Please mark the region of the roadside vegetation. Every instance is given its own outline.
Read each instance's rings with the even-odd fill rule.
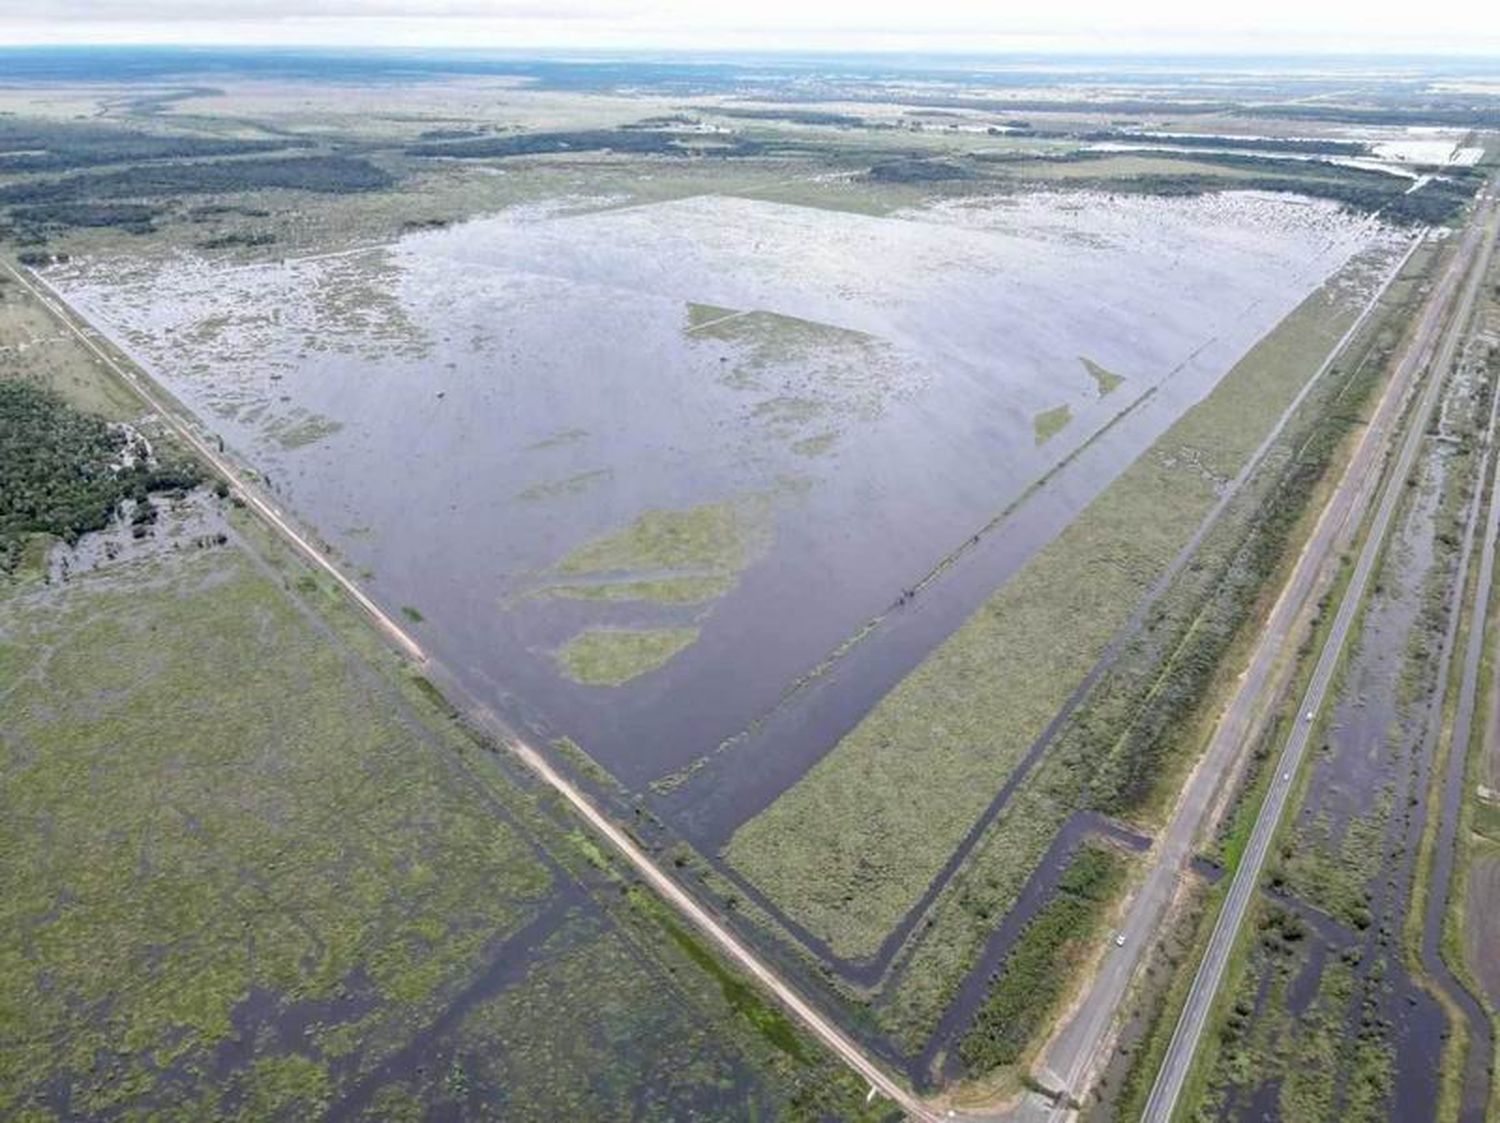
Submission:
[[[958,1052],[969,1072],[982,1076],[1020,1061],[1058,1011],[1058,1007],[1078,980],[1078,970],[1101,932],[1107,910],[1124,881],[1127,867],[1121,855],[1107,847],[1085,846],[1063,874],[1053,899],[1032,919],[1007,956],[975,1020],[958,1043]]]
[[[1206,400],[1192,409],[905,680],[795,786],[737,832],[728,847],[728,859],[791,914],[849,958],[869,955],[923,891],[996,790],[1127,620],[1135,606],[1214,506],[1222,482],[1230,480],[1357,311],[1328,291],[1314,294],[1230,372]],[[1101,806],[1117,807],[1154,769],[1133,745],[1152,753],[1159,743],[1149,728],[1128,738],[1101,722],[1093,746],[1076,754],[1061,780],[1066,788],[1091,774]],[[1064,806],[1047,800],[1056,809],[1042,819],[1012,816],[1027,834],[1059,822]],[[1194,668],[1211,671],[1212,659],[1194,659]],[[1192,689],[1183,689],[1178,706],[1191,701]]]

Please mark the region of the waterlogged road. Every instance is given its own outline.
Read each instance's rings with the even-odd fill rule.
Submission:
[[[1318,587],[1330,558],[1347,545],[1370,503],[1387,445],[1386,436],[1394,427],[1423,353],[1414,345],[1392,377],[1369,424],[1361,434],[1344,475],[1331,496],[1288,581],[1269,614],[1252,656],[1199,764],[1187,780],[1172,817],[1152,853],[1147,877],[1129,905],[1120,930],[1126,941],[1108,950],[1084,997],[1047,1048],[1037,1074],[1043,1084],[1058,1093],[1058,1107],[1039,1095],[1022,1102],[1016,1118],[1047,1119],[1067,1114],[1066,1102],[1082,1098],[1103,1058],[1115,1021],[1144,955],[1159,932],[1192,854],[1200,827],[1222,793],[1224,781],[1252,733],[1268,694],[1279,689],[1285,669],[1284,656],[1305,606]],[[1378,300],[1380,293],[1325,360],[1324,370],[1337,361]],[[1437,300],[1427,316],[1435,332],[1445,300]],[[1422,244],[1419,237],[1401,264]]]
[[[769,993],[814,1036],[871,1085],[871,1090],[899,1105],[911,1119],[934,1123],[941,1117],[877,1065],[850,1037],[809,1003],[731,931],[676,883],[627,833],[618,827],[536,750],[519,739],[491,711],[479,709],[477,716],[527,769],[563,797],[570,807],[624,858],[663,899]],[[199,433],[158,388],[139,373],[102,349],[59,295],[37,274],[25,275],[7,263],[0,263],[36,299],[98,360],[126,384],[243,497],[247,507],[302,556],[337,583],[393,643],[409,657],[439,673],[450,694],[459,690],[455,678],[430,662],[420,645],[289,521],[282,511],[260,492],[248,476]]]
[[[1466,989],[1443,958],[1441,947],[1457,856],[1457,834],[1467,787],[1468,768],[1495,560],[1496,537],[1500,532],[1500,504],[1484,485],[1495,464],[1495,437],[1500,414],[1500,396],[1492,392],[1490,416],[1482,448],[1484,456],[1470,505],[1461,560],[1455,580],[1459,593],[1444,646],[1449,659],[1457,655],[1457,632],[1463,622],[1462,591],[1466,586],[1476,530],[1480,541],[1478,580],[1465,643],[1459,694],[1450,734],[1446,775],[1442,777],[1440,795],[1429,814],[1438,814],[1438,833],[1429,876],[1421,951],[1422,966],[1468,1023],[1469,1041],[1465,1064],[1460,1123],[1483,1123],[1489,1098],[1490,1065],[1494,1050],[1491,1022],[1477,998]],[[1431,738],[1441,737],[1442,689]],[[1476,525],[1484,496],[1491,498],[1483,527]]]
[[[1357,615],[1443,384],[1464,336],[1495,239],[1496,219],[1492,183],[1480,194],[1478,215],[1428,308],[1408,356],[1434,356],[1423,395],[1409,423],[1396,463],[1386,480],[1374,517],[1298,714],[1317,713],[1322,707],[1350,629]],[[1260,882],[1264,864],[1309,740],[1312,722],[1298,719],[1283,750],[1270,787],[1193,983],[1143,1114],[1144,1123],[1168,1123],[1173,1118],[1201,1036],[1242,923]],[[1449,300],[1461,288],[1461,294],[1439,344],[1435,344]]]

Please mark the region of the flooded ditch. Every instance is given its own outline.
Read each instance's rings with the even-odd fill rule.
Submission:
[[[1442,434],[1431,442],[1345,667],[1320,751],[1310,761],[1305,796],[1272,875],[1272,892],[1263,906],[1262,939],[1252,953],[1229,1034],[1211,1078],[1210,1104],[1217,1119],[1258,1120],[1268,1111],[1284,1118],[1385,1118],[1417,1121],[1436,1118],[1441,1049],[1449,1028],[1442,1006],[1408,972],[1403,949],[1433,769],[1436,715],[1444,703],[1440,676],[1451,641],[1448,610],[1433,607],[1434,592],[1451,584],[1460,559],[1452,528],[1473,515],[1454,502],[1474,459],[1457,454],[1450,433],[1466,382],[1454,379]],[[1295,917],[1302,930],[1290,937],[1277,912]],[[1316,1092],[1309,1079],[1325,1079],[1328,1087]],[[1246,1007],[1246,987],[1257,995]]]

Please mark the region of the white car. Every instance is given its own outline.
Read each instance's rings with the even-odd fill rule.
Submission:
[[[1124,933],[1117,933],[1115,937],[1115,942],[1116,946],[1123,947],[1126,942],[1126,937]]]
[[[1304,722],[1311,723],[1314,719],[1314,711],[1309,710],[1304,715]]]

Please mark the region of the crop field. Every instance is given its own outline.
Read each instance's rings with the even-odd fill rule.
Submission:
[[[1281,119],[1181,92],[987,90],[837,74],[784,88],[726,62],[685,79],[588,63],[519,63],[525,74],[327,71],[290,53],[271,75],[0,86],[0,239],[25,276],[0,275],[0,379],[27,384],[0,421],[45,416],[88,493],[64,512],[36,499],[0,527],[0,806],[27,826],[5,857],[8,920],[0,927],[0,1115],[115,1118],[889,1118],[866,1090],[475,730],[493,717],[576,781],[638,844],[905,1083],[987,1103],[1023,1093],[1040,1046],[1096,962],[1197,744],[1203,695],[1248,622],[1431,279],[1442,231],[1407,258],[1418,228],[1452,221],[1479,181],[1471,122],[1456,102],[1433,122],[1321,116],[1299,93]],[[1406,793],[1429,664],[1395,637],[1430,629],[1472,417],[1454,404],[1409,512],[1305,810],[1267,898],[1204,1110],[1231,1119],[1270,1109],[1377,1119],[1427,1093],[1403,1052],[1442,1019],[1377,936],[1402,923],[1387,860],[1422,829]],[[433,659],[431,674],[395,661],[334,588],[272,541],[232,486],[186,465],[170,433],[23,283],[33,281],[89,339],[141,375]],[[1393,1024],[1345,1049],[1336,1028],[1367,1008]],[[1494,858],[1477,843],[1468,900],[1493,901]],[[1341,1066],[1357,1074],[1329,1104],[1321,1085]],[[68,428],[59,402],[100,419]]]

